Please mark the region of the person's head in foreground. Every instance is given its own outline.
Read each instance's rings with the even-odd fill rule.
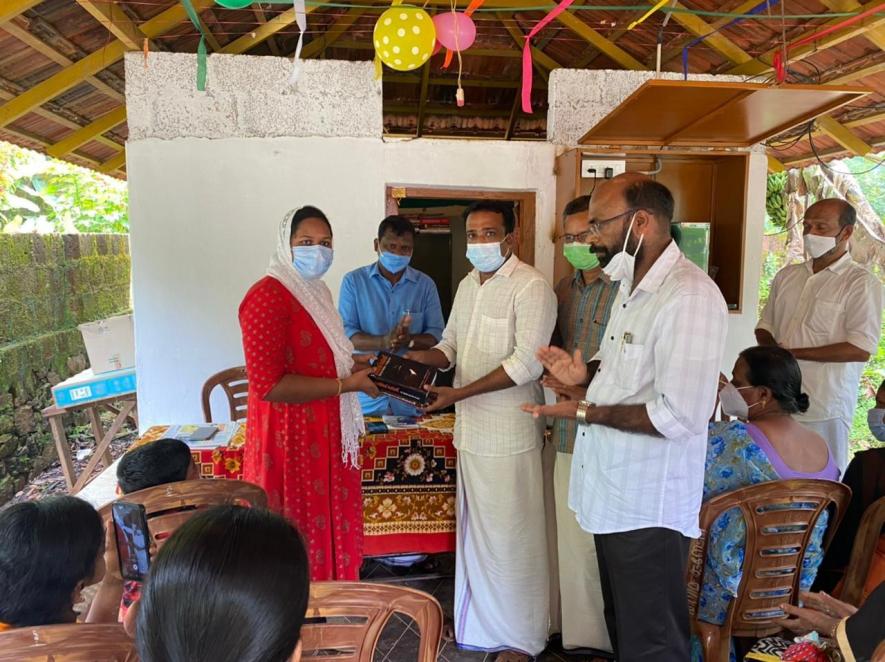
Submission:
[[[325,214],[315,206],[305,206],[288,213],[283,224],[289,226],[288,245],[277,248],[283,263],[290,262],[302,279],[309,281],[322,278],[331,266],[333,258],[333,235],[331,225]]]
[[[856,220],[856,212],[853,206],[846,201],[834,198],[820,200],[806,210],[803,220],[803,237],[806,253],[813,259],[825,258],[838,255],[847,250],[849,240],[853,233]]]
[[[759,346],[745,349],[739,356],[734,366],[732,380],[724,385],[720,392],[720,396],[723,413],[748,421],[769,414],[792,414],[806,412],[809,406],[809,397],[801,391],[801,372],[797,361],[788,350],[776,346]]]
[[[875,406],[868,411],[868,423],[870,431],[877,440],[881,442],[885,442],[885,380],[883,380],[877,391],[875,399]]]
[[[192,517],[173,534],[157,555],[137,609],[137,644],[141,662],[297,662],[300,658],[300,632],[307,608],[309,588],[309,571],[306,551],[298,531],[285,519],[268,511],[223,505]]]
[[[103,557],[105,537],[102,520],[94,508],[86,502],[72,496],[58,496],[16,504],[0,512],[0,623],[12,628],[76,622],[73,606],[81,601],[81,589],[102,580],[105,570]]]
[[[515,246],[514,234],[516,225],[516,218],[513,203],[493,200],[480,200],[472,203],[464,211],[463,216],[465,223],[467,242],[467,258],[480,273],[492,273],[498,270],[513,253]]]
[[[160,439],[141,446],[128,452],[121,458],[117,468],[117,478],[119,490],[122,494],[128,494],[159,485],[187,480],[193,480],[199,478],[189,447],[182,441],[174,439]]]

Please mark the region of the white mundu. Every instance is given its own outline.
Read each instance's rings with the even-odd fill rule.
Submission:
[[[883,302],[883,287],[874,274],[856,262],[847,254],[815,275],[812,269],[812,261],[787,266],[777,273],[772,283],[770,295],[756,328],[768,331],[780,345],[789,349],[819,347],[846,342],[872,354],[876,352],[882,324]],[[809,395],[810,407],[807,413],[795,417],[826,439],[840,471],[844,472],[848,461],[848,437],[856,403],[858,387],[864,364],[860,362],[818,362],[799,360],[802,377],[802,390]]]
[[[505,389],[478,395],[456,403],[455,445],[458,452],[457,537],[455,603],[454,621],[458,645],[484,651],[513,650],[535,656],[545,649],[548,632],[550,592],[542,459],[543,421],[519,410],[522,403],[543,401],[539,378],[543,370],[535,355],[540,347],[548,345],[556,319],[557,302],[551,287],[538,271],[513,256],[482,285],[476,269],[461,281],[441,343],[436,346],[456,368],[454,386],[469,384],[502,367],[515,385]]]

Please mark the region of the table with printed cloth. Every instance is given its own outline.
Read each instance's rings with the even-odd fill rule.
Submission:
[[[364,531],[365,535],[364,554],[370,556],[450,552],[455,550],[456,452],[453,445],[452,430],[455,416],[450,414],[431,416],[419,419],[417,428],[387,428],[379,418],[366,418],[366,425],[371,431],[361,439],[361,461]],[[214,445],[209,441],[191,445],[191,451],[201,478],[242,480],[243,447],[245,442],[245,424],[233,424],[237,427],[224,433],[225,445]],[[132,448],[160,439],[169,433],[184,429],[171,426],[154,426],[133,444]]]

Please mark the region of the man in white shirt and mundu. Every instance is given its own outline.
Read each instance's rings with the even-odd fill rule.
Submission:
[[[773,279],[769,297],[756,329],[756,337],[759,345],[778,344],[786,348],[799,360],[803,388],[811,398],[809,411],[795,418],[825,438],[835,461],[843,473],[848,465],[848,439],[857,398],[857,392],[864,364],[876,350],[882,325],[883,289],[875,275],[852,259],[848,251],[848,242],[853,233],[856,216],[855,209],[847,202],[837,199],[824,199],[808,208],[803,220],[805,250],[810,259],[804,263],[785,266]]]
[[[594,244],[606,274],[621,284],[602,346],[588,367],[578,351],[573,357],[559,348],[544,348],[538,355],[553,377],[566,384],[589,383],[585,399],[543,406],[528,404],[523,408],[538,416],[552,415],[576,418],[579,423],[570,484],[569,504],[582,528],[595,535],[607,626],[618,661],[684,662],[690,658],[685,572],[690,538],[699,536],[698,517],[702,500],[708,421],[713,411],[727,328],[727,306],[716,284],[681,253],[669,234],[675,204],[669,189],[645,176],[628,172],[598,185],[589,205],[590,226],[597,229]]]
[[[557,316],[557,300],[552,289],[541,273],[514,256],[515,215],[511,203],[480,201],[466,209],[467,256],[475,268],[460,283],[442,339],[433,349],[408,353],[408,357],[442,369],[455,365],[454,388],[432,388],[438,398],[428,410],[436,410],[456,403],[455,443],[458,453],[457,540],[454,622],[457,644],[471,649],[506,652],[505,659],[526,659],[542,652],[546,645],[549,617],[549,570],[542,466],[543,422],[520,410],[520,404],[544,402],[539,380],[543,369],[535,354],[549,343]]]

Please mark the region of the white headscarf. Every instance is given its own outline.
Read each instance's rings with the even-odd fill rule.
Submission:
[[[319,328],[333,353],[338,378],[350,376],[354,363],[352,356],[355,347],[345,333],[341,318],[333,303],[330,290],[321,279],[305,280],[294,267],[291,243],[291,227],[293,218],[297,210],[289,210],[280,225],[276,251],[270,261],[267,274],[281,282],[306,310]],[[362,412],[355,392],[340,395],[340,411],[342,446],[342,461],[358,469],[359,439],[365,430]]]

